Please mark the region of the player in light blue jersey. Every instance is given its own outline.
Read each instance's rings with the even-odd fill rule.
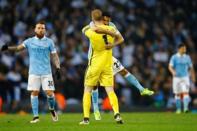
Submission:
[[[141,95],[153,95],[154,93],[154,92],[148,89],[143,87],[139,82],[134,75],[133,75],[121,64],[119,60],[117,60],[114,56],[113,59],[113,72],[115,76],[118,72],[122,76],[127,80],[129,84],[133,85],[139,90]],[[103,12],[103,21],[105,25],[107,25],[112,26],[116,28],[116,32],[112,33],[114,32],[107,31],[100,28],[95,28],[95,31],[98,33],[105,33],[113,36],[120,33],[116,27],[111,21],[111,17],[109,13],[105,12]],[[98,88],[94,88],[94,90],[92,92],[92,98],[93,108],[95,119],[96,120],[100,120],[101,118],[100,111],[99,113],[98,100]],[[124,41],[124,39],[119,38],[117,41],[120,43]],[[92,22],[91,21],[90,26],[94,26],[94,23]],[[89,49],[89,56],[91,53],[91,46]]]
[[[60,64],[59,59],[53,40],[45,36],[46,28],[45,30],[45,25],[44,21],[41,21],[36,24],[35,29],[35,36],[27,39],[21,44],[17,46],[13,46],[3,45],[1,49],[1,51],[6,51],[6,50],[10,51],[14,51],[16,52],[24,50],[26,48],[28,52],[29,56],[29,71],[28,86],[27,90],[31,91],[31,102],[33,113],[33,120],[30,121],[30,123],[35,123],[39,122],[38,105],[39,105],[38,96],[40,89],[41,85],[46,94],[47,94],[47,99],[53,122],[54,121],[58,121],[58,116],[54,108],[55,106],[55,100],[54,91],[55,89],[52,74],[50,60],[50,55],[52,58],[52,60],[56,68],[56,76],[58,80],[60,77]]]
[[[195,83],[196,79],[195,78],[195,73],[190,56],[186,54],[186,45],[184,44],[180,44],[178,47],[178,52],[171,57],[170,59],[169,66],[169,70],[171,73],[173,77],[173,93],[175,94],[176,106],[176,113],[179,114],[181,113],[181,98],[183,98],[183,110],[186,114],[189,110],[188,106],[189,104],[189,97],[190,79],[189,79],[191,76],[191,80]]]

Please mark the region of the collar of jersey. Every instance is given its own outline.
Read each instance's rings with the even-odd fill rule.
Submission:
[[[176,56],[181,57],[181,54],[179,53],[176,54],[178,55]],[[182,55],[183,57],[187,55],[185,54]]]
[[[35,39],[39,40],[37,39],[41,40],[45,40],[46,38],[46,36],[44,36],[44,37],[40,39],[36,36],[35,35]]]

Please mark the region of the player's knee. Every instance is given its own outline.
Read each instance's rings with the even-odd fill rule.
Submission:
[[[46,90],[48,91],[45,91],[48,97],[49,96],[53,96],[54,94],[54,92],[50,90]]]
[[[107,93],[108,94],[112,92],[114,92],[114,88],[112,87],[105,87],[105,89]]]
[[[91,93],[93,89],[93,87],[85,87],[84,90],[84,92]]]
[[[181,97],[181,94],[175,94],[175,97]]]
[[[128,75],[126,74],[130,73],[125,69],[124,69],[119,72],[122,76]]]
[[[32,91],[31,94],[33,96],[38,96],[39,92],[40,91]]]

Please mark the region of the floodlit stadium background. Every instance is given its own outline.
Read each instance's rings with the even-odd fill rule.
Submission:
[[[58,104],[60,111],[77,111],[81,110],[81,103],[83,92],[83,82],[84,74],[87,63],[88,42],[82,34],[81,29],[90,22],[90,13],[91,9],[98,8],[111,13],[113,21],[125,39],[125,43],[121,46],[114,48],[114,56],[119,59],[126,68],[138,78],[145,87],[154,90],[156,94],[150,97],[141,97],[137,89],[128,84],[121,76],[117,75],[115,79],[116,81],[115,87],[119,100],[122,111],[147,110],[155,111],[160,110],[172,110],[174,107],[174,101],[172,91],[172,81],[171,76],[167,68],[170,56],[177,51],[177,45],[184,41],[187,44],[188,52],[192,58],[195,70],[197,71],[197,55],[196,51],[197,35],[197,12],[194,11],[197,9],[197,1],[193,0],[127,0],[63,0],[56,1],[52,0],[15,0],[11,1],[5,0],[0,0],[0,47],[4,43],[9,43],[10,45],[19,44],[26,38],[33,35],[33,30],[35,22],[44,19],[47,23],[47,36],[51,37],[55,42],[60,55],[62,71],[62,81],[55,80]],[[26,90],[27,86],[28,66],[28,56],[26,52],[16,54],[9,53],[0,54],[0,111],[6,112],[31,111],[30,100],[30,95]],[[197,90],[195,85],[191,86],[191,100],[190,107],[194,112],[197,107]],[[47,111],[46,97],[42,92],[40,95],[40,107],[41,112]],[[100,104],[102,108],[102,100],[106,97],[106,93],[100,88]]]

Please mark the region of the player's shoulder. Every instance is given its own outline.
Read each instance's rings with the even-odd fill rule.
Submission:
[[[50,38],[46,36],[42,39],[48,43],[52,43],[50,44],[54,43],[53,39]]]
[[[22,42],[26,43],[26,44],[35,40],[35,37],[29,37],[27,38]]]
[[[171,57],[172,58],[176,58],[180,55],[178,53],[174,53]]]
[[[115,32],[116,28],[115,27],[106,25],[101,25],[102,28],[110,30],[114,30]]]
[[[189,54],[185,54],[185,55],[187,59],[191,59],[190,55]]]
[[[90,25],[87,25],[82,28],[82,32],[85,33],[89,28],[90,30]]]
[[[190,57],[190,55],[188,54],[183,54],[187,57]]]
[[[109,22],[109,26],[111,26],[115,28],[116,28],[116,26],[113,22]]]
[[[171,62],[175,60],[176,60],[177,56],[177,53],[173,54],[172,54],[170,58],[170,60]]]
[[[35,36],[31,36],[33,37],[29,37],[24,40],[34,40],[35,38]]]
[[[45,35],[44,40],[50,41],[54,41],[52,39],[46,36]]]

